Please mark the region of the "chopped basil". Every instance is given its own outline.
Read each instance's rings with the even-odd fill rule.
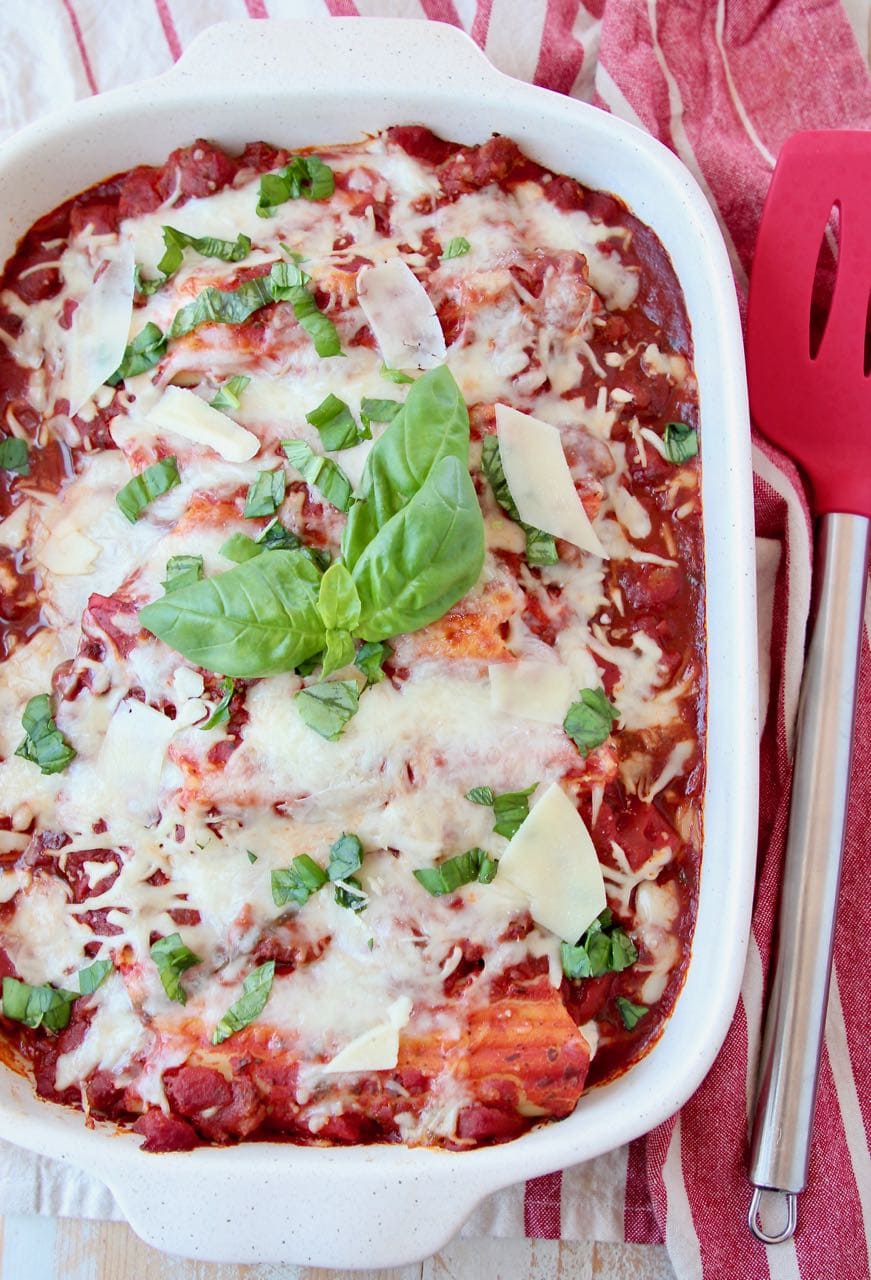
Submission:
[[[248,376],[238,375],[231,378],[221,386],[214,397],[210,402],[211,407],[221,411],[228,409],[236,410],[240,409],[240,396],[251,380]]]
[[[530,565],[542,566],[557,563],[559,558],[553,536],[522,521],[508,486],[502,465],[497,435],[489,434],[484,436],[482,444],[482,466],[497,502],[509,516],[521,526],[526,536],[525,557]]]
[[[23,476],[29,475],[29,455],[27,442],[14,436],[10,436],[0,439],[0,468]]]
[[[288,529],[276,518],[271,521],[256,537],[255,542],[265,550],[294,550],[300,548],[301,544],[298,536]]]
[[[279,241],[280,245],[282,249],[291,261],[298,265],[308,260],[303,254],[293,249],[285,241]]]
[[[183,943],[181,935],[177,932],[154,941],[150,948],[151,957],[157,967],[160,979],[167,996],[172,1000],[183,1005],[187,1003],[187,995],[181,984],[181,976],[187,969],[201,963],[201,959]]]
[[[354,446],[362,440],[371,436],[371,432],[364,433],[360,431],[347,404],[331,393],[316,408],[306,415],[306,420],[318,430],[324,449],[330,451],[340,451]]]
[[[570,706],[563,723],[563,728],[575,743],[582,755],[586,757],[590,751],[604,743],[611,733],[612,725],[619,717],[620,713],[616,707],[607,697],[603,689],[582,689],[579,694],[579,700]]]
[[[43,694],[31,698],[26,705],[22,718],[22,723],[26,736],[15,752],[16,756],[37,764],[43,774],[48,775],[63,771],[77,754],[58,729],[53,717],[50,694]]]
[[[228,722],[230,717],[230,704],[235,688],[235,681],[229,677],[225,677],[221,683],[222,697],[209,718],[200,728],[204,730],[210,730]]]
[[[303,854],[294,858],[291,868],[273,870],[271,874],[271,885],[273,900],[276,906],[283,906],[290,902],[302,906],[308,901],[309,897],[327,883],[327,874],[309,855]]]
[[[246,850],[247,857],[249,861],[252,865],[258,861],[258,855],[250,850]]]
[[[413,874],[422,886],[433,896],[441,896],[454,892],[457,888],[472,882],[488,883],[493,881],[499,862],[480,847],[474,847],[445,861],[436,867],[415,870]]]
[[[561,958],[564,975],[571,979],[598,977],[610,972],[619,972],[631,966],[637,959],[637,951],[631,939],[619,925],[614,923],[612,912],[606,908],[588,928],[582,936],[578,944],[574,946],[564,942],[561,946]]]
[[[441,260],[448,260],[465,255],[471,250],[471,244],[465,237],[459,236],[451,239],[448,243],[441,255]]]
[[[315,155],[294,156],[289,164],[277,173],[266,174],[261,177],[259,195],[256,211],[260,217],[270,217],[277,207],[289,200],[301,198],[312,201],[322,201],[330,198],[334,191],[334,175],[332,170]]]
[[[168,457],[150,466],[132,478],[116,495],[116,503],[123,514],[131,523],[135,523],[146,507],[154,500],[167,492],[180,483],[180,478],[175,457]]]
[[[292,466],[301,474],[308,484],[316,488],[327,501],[338,509],[347,512],[350,508],[352,501],[352,488],[350,480],[336,463],[331,459],[315,454],[307,443],[301,440],[282,440],[281,445]]]
[[[336,740],[341,734],[345,726],[358,710],[359,700],[359,690],[355,681],[328,681],[305,687],[294,696],[300,716],[307,725],[328,740]]]
[[[95,960],[91,965],[79,971],[78,976],[79,990],[82,995],[92,994],[101,985],[113,970],[113,962],[109,959]]]
[[[327,868],[327,875],[330,881],[347,880],[362,866],[363,851],[361,842],[355,834],[344,833],[331,845],[329,862]]]
[[[467,792],[465,798],[474,803],[492,807],[496,821],[493,828],[495,832],[510,839],[529,815],[529,798],[539,784],[536,782],[526,789],[521,791],[497,794],[489,787],[476,787]]]
[[[256,518],[274,515],[281,505],[285,497],[286,476],[282,467],[272,471],[261,471],[248,489],[244,511],[245,518]]]
[[[207,287],[192,301],[175,314],[168,335],[172,338],[183,336],[205,323],[241,324],[254,312],[274,302],[283,301],[290,302],[297,320],[310,336],[319,355],[328,356],[342,354],[339,339],[333,323],[318,310],[316,303],[307,287],[311,278],[295,264],[280,262],[273,264],[268,275],[259,276],[242,284],[235,290],[222,291],[212,286]]]
[[[167,225],[162,228],[165,250],[157,266],[159,277],[153,280],[143,280],[140,267],[136,267],[135,286],[137,291],[147,296],[153,294],[175,274],[182,265],[184,249],[190,247],[203,256],[221,259],[226,262],[239,262],[248,256],[251,250],[251,240],[247,235],[239,234],[235,242],[207,236],[196,237]]]
[[[698,454],[698,439],[696,430],[681,422],[670,422],[665,425],[663,438],[666,455],[671,462],[677,464],[682,464]]]
[[[376,399],[364,398],[361,402],[361,420],[363,424],[365,434],[363,438],[371,438],[371,422],[391,422],[402,409],[402,403],[391,399]]]
[[[380,370],[381,376],[390,381],[396,384],[412,384],[416,379],[400,370],[391,368],[382,363]]]
[[[615,1001],[621,1016],[624,1026],[628,1030],[632,1030],[640,1020],[648,1011],[648,1007],[639,1004],[635,1004],[626,998],[618,996]]]
[[[367,906],[368,898],[358,878],[350,875],[346,880],[336,884],[334,897],[337,904],[356,913],[362,912]]]
[[[62,1031],[69,1024],[72,1003],[77,999],[79,994],[49,985],[33,986],[12,977],[4,977],[2,984],[2,1012],[10,1020],[22,1023],[33,1029],[43,1026],[50,1031]]]
[[[235,532],[219,547],[219,554],[237,564],[241,564],[261,554],[265,548],[243,533]]]
[[[166,576],[162,583],[164,591],[169,592],[189,585],[202,579],[204,575],[204,564],[203,557],[199,555],[179,555],[170,558],[167,563],[165,571]]]
[[[138,375],[151,369],[157,364],[165,353],[168,339],[153,322],[148,322],[126,348],[120,365],[113,375],[106,380],[108,385],[114,386],[124,379]]]
[[[383,665],[386,659],[392,655],[392,649],[384,642],[365,642],[358,651],[355,660],[355,664],[364,674],[368,684],[378,683],[384,678]]]
[[[275,961],[269,961],[251,972],[243,983],[243,994],[219,1021],[212,1035],[212,1044],[219,1044],[247,1026],[261,1013],[267,1002],[273,983],[275,968]]]

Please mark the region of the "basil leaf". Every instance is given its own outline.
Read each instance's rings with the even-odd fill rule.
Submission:
[[[401,411],[373,446],[368,456],[360,485],[360,502],[351,509],[342,542],[343,557],[348,568],[353,570],[364,549],[381,529],[421,491],[436,468],[446,457],[455,458],[468,473],[469,431],[468,413],[460,389],[445,365],[423,375],[412,387]]]
[[[229,537],[219,548],[219,554],[237,564],[241,564],[263,553],[264,548],[258,544],[255,540],[244,534],[237,532]]]
[[[401,410],[403,406],[401,402],[390,399],[383,399],[363,398],[361,402],[361,417],[365,423],[376,422],[391,422]]]
[[[448,243],[441,255],[441,260],[449,260],[467,254],[471,248],[471,244],[465,237],[459,236],[451,239]]]
[[[578,701],[572,704],[567,713],[563,723],[564,730],[572,739],[585,759],[590,751],[604,743],[611,733],[612,724],[619,718],[620,713],[616,707],[607,697],[603,689],[581,689]]]
[[[258,861],[258,855],[250,850],[246,850],[247,857],[249,861],[252,865]]]
[[[212,1035],[212,1044],[221,1043],[240,1030],[247,1026],[261,1013],[267,1002],[273,983],[275,967],[275,961],[269,961],[251,972],[243,982],[243,994],[219,1021]]]
[[[169,491],[180,483],[180,478],[175,457],[168,457],[146,468],[131,479],[116,495],[116,502],[122,513],[130,523],[135,523],[144,510],[153,500]]]
[[[323,657],[323,653],[318,653],[298,664],[295,669],[297,674],[301,677],[306,677],[312,674],[316,668],[320,665]]]
[[[333,681],[309,685],[294,696],[300,716],[306,724],[328,740],[337,740],[347,723],[357,711],[359,703],[358,687],[355,681]]]
[[[287,672],[324,647],[324,629],[316,606],[321,573],[303,552],[277,550],[156,600],[139,611],[141,625],[197,665],[224,675],[249,678]]]
[[[181,976],[187,969],[201,963],[201,959],[184,944],[180,934],[177,932],[158,939],[150,946],[150,955],[157,968],[160,979],[166,994],[172,1000],[183,1005],[187,1002],[187,994],[181,984]]]
[[[176,590],[201,580],[204,575],[204,564],[203,557],[199,555],[180,555],[169,558],[165,571],[166,576],[162,583],[165,592]]]
[[[382,363],[380,371],[381,376],[390,381],[396,384],[412,384],[415,380],[413,377],[400,370],[391,368]]]
[[[326,629],[343,628],[351,631],[356,628],[359,622],[361,610],[360,600],[353,579],[348,571],[342,563],[336,561],[325,573],[321,580],[318,599],[318,608]]]
[[[236,410],[240,409],[240,396],[251,380],[248,376],[238,375],[231,378],[221,386],[214,397],[210,402],[211,407],[224,411],[228,409]]]
[[[114,386],[124,379],[143,373],[157,365],[165,353],[168,339],[153,322],[149,321],[126,348],[120,365],[113,375],[105,380],[108,385]]]
[[[330,850],[330,857],[327,869],[327,875],[330,881],[347,880],[362,866],[363,849],[362,844],[358,837],[353,834],[343,833],[338,840],[333,843]]]
[[[497,502],[507,514],[523,528],[526,538],[526,559],[529,564],[541,566],[556,563],[559,559],[553,535],[526,524],[522,521],[509,489],[502,465],[497,435],[489,434],[484,436],[482,444],[482,468],[487,479],[490,484]]]
[[[296,534],[289,530],[276,518],[269,523],[256,537],[255,542],[267,551],[280,549],[293,550],[300,548],[302,543]]]
[[[0,439],[0,468],[24,476],[29,475],[29,455],[27,442],[14,436],[10,436]]]
[[[256,209],[257,216],[270,217],[276,208],[290,199],[303,198],[312,201],[327,200],[334,192],[334,175],[332,170],[315,155],[295,156],[287,166],[276,174],[266,174],[261,177],[259,197]]]
[[[628,1030],[632,1030],[640,1020],[648,1011],[648,1007],[643,1005],[635,1004],[624,997],[617,996],[615,1001],[621,1016],[624,1026]]]
[[[326,642],[323,658],[322,675],[324,679],[352,663],[355,656],[355,646],[351,632],[346,629],[328,629],[326,633]]]
[[[31,698],[26,705],[22,718],[22,725],[25,730],[25,739],[15,751],[15,755],[36,764],[45,776],[63,771],[77,754],[58,729],[53,718],[50,695],[44,694]]]
[[[368,904],[368,898],[358,878],[354,876],[349,876],[341,883],[335,886],[335,900],[337,904],[356,913],[362,912]]]
[[[274,515],[284,501],[286,478],[283,468],[279,468],[273,471],[261,471],[248,489],[244,511],[245,518],[255,518]]]
[[[222,697],[209,718],[200,728],[204,730],[209,730],[228,722],[230,717],[230,704],[235,688],[235,681],[227,676],[221,683]]]
[[[327,883],[327,874],[308,854],[296,856],[290,868],[273,870],[271,874],[271,886],[273,899],[276,906],[283,906],[292,901],[300,906],[304,905],[311,895]]]
[[[474,486],[466,466],[453,456],[444,456],[436,465],[432,475],[406,506],[379,530],[359,557],[352,573],[363,607],[358,633],[366,641],[377,641],[403,632],[417,630],[440,617],[476,583],[484,561],[483,521]]]
[[[414,871],[414,876],[425,889],[433,896],[442,896],[452,892],[466,884],[474,882],[487,883],[493,881],[499,862],[478,846],[445,861],[435,868],[419,869]]]
[[[352,447],[365,437],[358,430],[357,425],[347,404],[331,393],[321,403],[318,407],[306,415],[306,420],[318,430],[323,448],[329,451],[339,451]]]
[[[52,1031],[62,1031],[69,1024],[72,1003],[77,999],[79,994],[49,985],[33,986],[12,977],[3,977],[2,988],[3,1014],[10,1020],[20,1022],[33,1029],[43,1026]]]
[[[598,977],[610,972],[619,972],[631,966],[637,959],[637,951],[631,939],[620,926],[614,923],[611,911],[606,909],[587,929],[576,946],[561,943],[561,960],[564,974],[571,979]]]
[[[488,806],[492,807],[495,802],[495,794],[491,788],[486,786],[481,786],[473,788],[465,794],[465,798],[471,802],[480,805]]]
[[[154,293],[174,275],[182,265],[184,248],[191,247],[203,256],[217,258],[227,262],[238,262],[247,257],[251,250],[251,239],[241,233],[234,242],[211,237],[195,237],[165,224],[162,229],[165,251],[157,266],[160,276],[153,280],[143,280],[140,266],[135,267],[135,290],[147,296]]]
[[[281,445],[292,466],[300,473],[309,485],[316,488],[329,503],[342,511],[349,511],[352,499],[352,489],[350,481],[338,465],[331,459],[315,454],[307,443],[301,440],[282,440]]]
[[[78,975],[79,991],[82,995],[90,994],[99,988],[114,968],[113,963],[110,959],[95,960],[91,965],[79,971]]]
[[[320,312],[313,296],[308,290],[311,278],[294,263],[274,263],[270,273],[270,286],[272,297],[277,301],[289,301],[299,324],[309,334],[318,355],[328,357],[342,354],[338,334],[331,320]]]
[[[200,292],[194,300],[180,309],[174,316],[167,337],[174,338],[184,336],[204,323],[241,324],[254,312],[276,301],[270,289],[271,272],[269,276],[259,276],[242,284],[235,290],[222,291],[213,286],[208,286]]]
[[[682,464],[698,454],[698,438],[696,430],[681,422],[670,422],[665,425],[663,438],[666,455],[671,462],[677,464]]]
[[[360,648],[356,655],[355,664],[364,674],[368,684],[378,683],[384,678],[383,665],[386,659],[392,655],[392,649],[383,642],[366,642]]]

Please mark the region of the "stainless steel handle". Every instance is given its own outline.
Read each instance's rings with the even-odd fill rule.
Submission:
[[[790,817],[781,894],[776,964],[766,1019],[750,1153],[750,1179],[756,1188],[748,1221],[755,1236],[768,1243],[783,1240],[795,1231],[795,1196],[806,1186],[813,1114],[829,984],[846,815],[871,522],[857,515],[829,514],[820,519],[817,536],[818,605],[805,667],[800,704]],[[787,1225],[776,1234],[767,1234],[758,1221],[759,1187],[787,1192]]]

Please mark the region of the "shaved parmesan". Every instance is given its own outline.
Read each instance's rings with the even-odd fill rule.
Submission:
[[[192,391],[176,386],[168,386],[159,401],[149,412],[146,421],[158,427],[163,428],[194,442],[211,448],[227,461],[236,463],[251,460],[259,450],[260,442],[254,434],[236,423],[226,415],[213,408]]]
[[[552,783],[534,806],[499,861],[497,877],[506,879],[526,895],[532,919],[567,942],[574,943],[606,906],[603,876],[591,838],[574,805],[558,784]]]
[[[510,492],[523,522],[570,542],[582,549],[603,558],[607,555],[588,518],[575,488],[557,428],[503,404],[496,404],[496,419],[501,461]]]
[[[435,310],[424,288],[403,260],[397,257],[375,266],[363,268],[357,276],[358,300],[387,365],[398,369],[415,368],[423,370],[433,368],[444,361],[446,353],[445,339]]]
[[[101,776],[110,778],[113,792],[125,800],[129,811],[142,821],[149,822],[157,815],[160,780],[169,743],[176,733],[190,726],[205,714],[208,708],[201,700],[194,699],[184,702],[175,721],[135,698],[128,698],[120,703],[111,718],[100,750],[99,765]]]
[[[336,1074],[342,1072],[387,1070],[394,1069],[398,1063],[399,1031],[408,1024],[413,1002],[406,996],[396,1000],[387,1011],[387,1021],[356,1037],[329,1062],[323,1068],[324,1074]]]
[[[565,666],[531,660],[523,660],[518,662],[494,664],[489,667],[491,707],[495,710],[550,724],[561,725],[577,691],[576,683],[570,670]]]
[[[0,522],[0,545],[15,550],[22,546],[27,536],[31,504],[29,500],[20,504],[8,517]]]
[[[131,320],[134,291],[134,262],[132,245],[125,241],[115,249],[104,270],[99,275],[100,261],[95,268],[96,278],[81,298],[73,314],[70,329],[61,332],[63,372],[58,392],[60,398],[68,398],[70,415],[75,415],[93,393],[112,375],[121,363],[127,343]]]

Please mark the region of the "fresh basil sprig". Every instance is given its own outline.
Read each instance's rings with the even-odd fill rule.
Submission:
[[[181,976],[188,969],[200,963],[201,959],[183,943],[180,933],[175,933],[158,939],[150,946],[150,955],[156,966],[165,992],[170,999],[183,1005],[187,1002],[187,994],[181,984]]]
[[[124,379],[146,372],[158,364],[166,351],[167,338],[154,322],[148,322],[125,349],[121,363],[113,375],[105,380],[109,386],[114,386]]]
[[[349,479],[338,465],[332,459],[315,454],[308,444],[301,440],[282,440],[281,445],[292,466],[301,474],[308,484],[316,488],[327,501],[341,511],[349,511],[352,499],[352,487]]]
[[[526,536],[526,560],[531,565],[543,566],[556,563],[559,559],[554,536],[525,523],[521,519],[507,482],[502,465],[497,435],[489,434],[484,436],[482,443],[482,467],[498,503],[510,518],[520,525]]]
[[[29,455],[27,442],[14,436],[0,438],[0,469],[8,471],[23,476],[29,475]]]
[[[301,551],[272,550],[226,572],[171,593],[144,607],[138,615],[143,626],[197,665],[229,676],[250,678],[287,672],[324,647],[324,627],[316,606],[321,574],[312,560]]]
[[[498,866],[498,861],[481,848],[473,847],[463,853],[450,858],[433,868],[416,869],[413,874],[422,886],[433,896],[442,896],[453,892],[458,888],[471,882],[489,883],[494,879]]]
[[[318,430],[324,449],[331,452],[340,451],[354,446],[362,440],[371,438],[371,431],[367,428],[359,429],[347,404],[331,393],[317,407],[306,415],[306,420]]]
[[[371,438],[371,422],[392,422],[402,408],[402,402],[390,399],[362,398],[361,403],[360,414],[365,438]]]
[[[131,523],[135,523],[148,505],[158,497],[166,493],[181,482],[175,457],[168,457],[146,468],[126,483],[116,496],[116,502],[122,513]]]
[[[50,1031],[60,1031],[66,1028],[70,1020],[72,1004],[80,994],[46,984],[38,986],[33,986],[12,977],[4,977],[2,984],[2,1011],[5,1017],[34,1029],[43,1026]]]
[[[211,407],[223,411],[229,409],[237,411],[240,407],[240,400],[241,394],[251,381],[251,377],[244,375],[236,375],[223,384],[210,402]]]
[[[327,200],[333,194],[335,185],[333,171],[316,156],[312,155],[294,156],[289,164],[277,173],[266,174],[261,177],[259,195],[256,212],[261,217],[270,217],[277,207],[289,200],[301,198],[312,201]]]
[[[642,1017],[649,1011],[647,1006],[636,1004],[624,997],[618,996],[615,1001],[624,1026],[628,1030],[633,1030]]]
[[[618,719],[620,714],[617,708],[607,697],[603,688],[581,690],[578,701],[572,704],[567,713],[563,725],[564,730],[575,743],[582,755],[586,758],[590,751],[602,744],[610,735],[613,723]]]
[[[261,471],[250,486],[246,498],[244,513],[245,518],[256,518],[274,515],[284,501],[286,482],[285,471],[280,467],[272,471]]]
[[[153,280],[142,279],[141,270],[137,266],[135,285],[137,292],[149,296],[163,286],[181,267],[185,248],[192,248],[201,255],[233,263],[241,261],[248,256],[251,250],[251,240],[247,235],[239,234],[235,242],[207,236],[196,237],[165,224],[162,228],[165,250],[157,266],[159,277]]]
[[[167,563],[165,571],[166,575],[162,583],[165,592],[169,592],[188,586],[195,582],[202,580],[204,573],[204,563],[202,555],[192,555],[182,554],[170,558]]]
[[[510,839],[529,815],[529,798],[538,786],[537,782],[526,789],[520,791],[497,794],[489,787],[484,786],[473,788],[464,797],[475,804],[493,807],[495,821],[493,831]]]
[[[53,717],[50,694],[43,694],[31,698],[26,705],[22,718],[22,723],[26,736],[15,752],[16,756],[37,764],[43,774],[48,775],[63,771],[77,754],[58,729]]]
[[[665,425],[663,439],[666,455],[673,464],[682,464],[698,454],[698,437],[695,429],[682,422],[670,422]]]
[[[275,969],[275,961],[269,961],[250,972],[243,983],[243,994],[219,1021],[213,1032],[212,1043],[219,1044],[247,1026],[261,1013],[265,1006],[272,988]]]
[[[300,716],[307,725],[329,741],[337,740],[350,719],[356,714],[359,704],[359,690],[355,681],[325,681],[305,687],[296,694],[294,699]]]
[[[354,660],[356,666],[364,673],[368,685],[378,683],[384,679],[383,664],[392,653],[390,646],[383,642],[365,642],[359,649]]]
[[[358,625],[361,611],[361,603],[352,577],[343,564],[336,562],[329,567],[322,578],[319,591],[318,607],[326,632],[325,654],[322,673],[324,678],[353,661],[355,649],[352,633]]]
[[[595,978],[611,972],[620,972],[634,964],[638,957],[636,947],[627,933],[614,921],[612,912],[607,907],[586,930],[576,946],[563,942],[561,946],[561,961],[564,974],[570,979]]]

